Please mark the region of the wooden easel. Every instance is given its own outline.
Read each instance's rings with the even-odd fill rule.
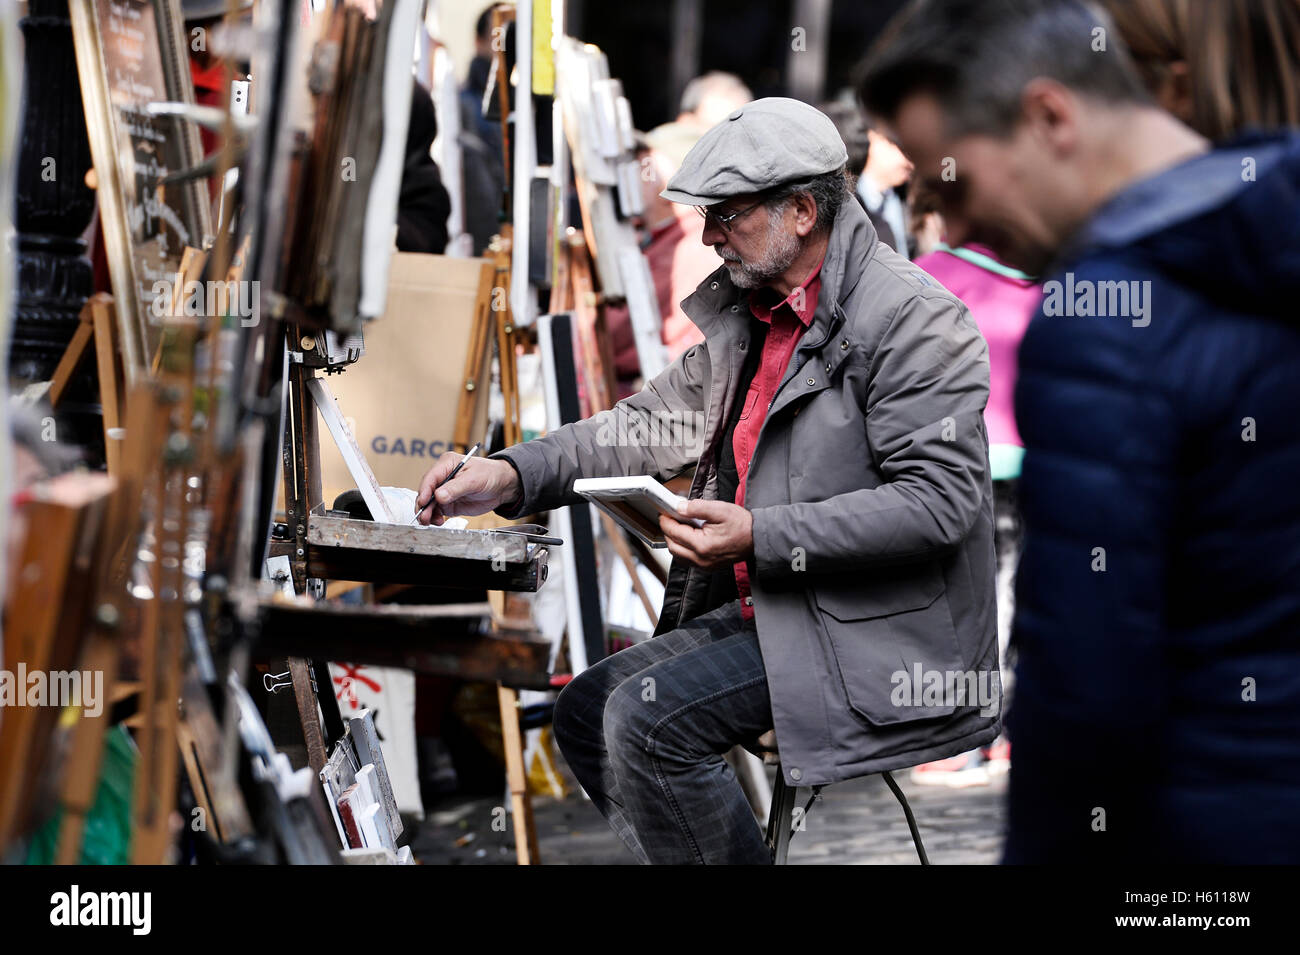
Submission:
[[[32,674],[76,670],[87,621],[92,612],[94,589],[92,574],[106,545],[106,520],[115,482],[105,475],[68,474],[46,483],[26,506],[29,524],[17,575],[24,589],[9,606],[3,664],[6,671],[16,675],[20,664]],[[62,709],[45,700],[33,705],[6,706],[0,732],[0,847],[5,847],[29,827],[37,785],[47,765],[52,737]],[[28,686],[15,686],[15,691],[27,697]]]
[[[475,413],[481,398],[476,391],[476,383],[482,379],[484,365],[490,363],[494,349],[498,362],[499,382],[504,404],[503,438],[506,447],[522,441],[516,355],[518,337],[509,306],[511,255],[511,227],[507,223],[490,245],[491,265],[485,267],[476,307],[470,349],[466,359],[465,386],[458,403],[453,440],[459,447],[468,447]],[[519,698],[516,690],[498,681],[498,702],[501,719],[507,778],[515,827],[517,857],[520,864],[535,864],[540,860],[523,756],[523,739],[519,719]],[[504,595],[498,605],[498,614],[505,614]]]
[[[310,365],[291,361],[283,456],[287,521],[294,537],[289,549],[295,593],[308,594],[308,580],[428,582],[442,571],[445,585],[479,588],[536,589],[545,575],[529,565],[523,538],[490,532],[449,532],[431,535],[421,529],[336,518],[328,514],[320,497],[318,403],[332,400]],[[319,773],[344,731],[330,677],[323,667],[324,659],[353,659],[373,649],[359,642],[343,655],[308,659],[289,655],[289,668],[310,765]],[[516,691],[496,675],[518,859],[522,865],[538,862],[537,838],[526,784]],[[485,362],[493,342],[513,357],[513,332],[507,313],[490,309],[493,289],[501,287],[500,267],[509,257],[485,266],[473,339],[479,344]],[[366,624],[397,627],[389,607],[357,608],[358,630]],[[333,434],[345,459],[361,457],[349,434]],[[506,660],[481,668],[497,674],[518,669],[518,664]],[[487,570],[500,559],[519,562],[516,573]],[[332,431],[343,421],[336,410],[320,406]],[[446,661],[425,670],[417,660],[407,668],[446,673]],[[411,573],[422,559],[428,568],[410,581],[397,575]],[[502,362],[503,376],[514,377],[514,361]],[[467,383],[482,380],[471,360]],[[467,389],[461,400],[478,401],[475,389]],[[330,619],[324,611],[318,616],[322,628],[330,626]],[[357,479],[361,485],[376,484],[368,473]],[[474,409],[457,420],[472,421]],[[458,558],[471,562],[458,572]],[[518,434],[517,414],[510,429]],[[468,668],[461,676],[475,678]],[[464,542],[452,535],[466,534]],[[476,649],[467,642],[466,653]]]
[[[127,434],[117,490],[111,502],[105,532],[106,543],[91,577],[98,584],[97,609],[91,620],[81,666],[102,672],[110,699],[121,696],[122,688],[118,685],[122,644],[132,620],[142,620],[143,610],[128,596],[126,582],[132,560],[129,544],[139,520],[138,502],[144,477],[161,454],[162,415],[152,386],[146,383],[134,387],[127,399]],[[86,818],[93,805],[98,786],[105,735],[109,728],[110,712],[108,703],[96,717],[83,713],[71,733],[67,770],[61,789],[61,801],[64,811],[56,856],[56,864],[75,864],[80,858]]]
[[[509,290],[511,286],[511,265],[512,227],[505,225],[500,240],[492,244],[494,271],[494,298],[499,299],[501,307],[492,309],[496,333],[499,379],[505,406],[504,441],[508,446],[522,440],[516,357],[518,338],[509,303]]]
[[[466,356],[462,391],[458,399],[453,434],[453,445],[462,452],[468,451],[477,437],[473,431],[479,408],[487,401],[482,391],[492,351],[493,326],[492,307],[496,277],[496,269],[494,263],[485,263],[482,268],[471,328],[469,347]]]
[[[74,864],[80,856],[85,819],[95,800],[111,704],[136,688],[118,683],[124,626],[137,622],[144,679],[139,717],[141,754],[133,803],[132,861],[160,863],[170,842],[168,819],[174,799],[176,720],[183,609],[180,559],[163,574],[163,559],[152,561],[151,599],[136,601],[126,595],[126,580],[135,556],[130,545],[141,528],[140,498],[147,488],[158,502],[167,494],[183,508],[184,481],[174,479],[179,458],[160,468],[172,410],[158,382],[141,383],[131,394],[125,450],[119,440],[122,373],[115,345],[117,333],[112,297],[101,293],[86,303],[81,323],[54,375],[50,400],[57,405],[93,341],[98,358],[109,468],[116,481],[92,521],[90,513],[80,513],[82,546],[92,548],[80,556],[80,585],[65,581],[63,598],[35,601],[61,621],[60,627],[79,627],[78,642],[62,651],[66,662],[51,669],[80,669],[103,674],[106,699],[99,715],[82,714],[73,729],[59,798],[64,810],[55,861]],[[157,520],[157,555],[183,549],[184,511],[172,532]],[[59,514],[40,517],[44,543],[58,549]],[[9,836],[21,822],[21,807],[7,798],[3,815]],[[33,634],[27,647],[15,643],[15,650],[40,660],[40,639]],[[39,761],[32,761],[25,772],[2,773],[5,780],[33,777]],[[5,728],[10,741],[25,731],[20,719]],[[183,401],[186,389],[172,387],[167,396]],[[165,585],[177,596],[169,602],[159,598]],[[40,576],[55,585],[51,567]],[[191,416],[181,412],[174,420],[186,423]]]
[[[512,319],[508,295],[510,284],[510,227],[507,223],[500,236],[494,237],[490,246],[491,260],[483,266],[475,307],[469,347],[466,357],[463,392],[459,396],[453,434],[453,445],[464,452],[481,436],[472,434],[479,409],[486,399],[479,391],[495,353],[498,363],[500,385],[505,405],[504,432],[505,444],[510,445],[522,439],[516,358],[519,337]]]
[[[288,525],[294,529],[293,585],[295,593],[307,594],[307,526],[312,510],[322,499],[319,459],[319,434],[315,405],[307,384],[314,375],[313,370],[301,363],[290,362],[282,460]],[[308,758],[313,772],[320,773],[324,768],[332,745],[343,737],[343,723],[326,666],[316,667],[310,659],[290,656],[287,660]],[[291,340],[299,336],[291,330]]]
[[[116,475],[121,467],[121,454],[118,436],[121,425],[121,411],[124,377],[120,356],[118,325],[112,296],[106,293],[95,293],[83,306],[79,316],[79,324],[52,376],[48,397],[51,408],[57,410],[67,393],[68,389],[93,347],[96,356],[107,465],[110,474]]]
[[[104,526],[103,544],[86,579],[94,582],[96,594],[80,667],[103,673],[107,697],[114,702],[138,692],[138,712],[127,725],[134,725],[140,751],[135,778],[131,855],[134,863],[157,864],[165,860],[172,838],[168,821],[175,802],[178,757],[182,757],[193,791],[218,842],[252,834],[252,824],[235,780],[214,771],[219,761],[219,730],[202,687],[183,680],[185,611],[183,561],[166,559],[183,551],[188,520],[186,496],[196,437],[192,431],[194,328],[168,328],[164,331],[165,354],[160,363],[160,377],[137,384],[128,397],[126,435],[117,483]],[[108,702],[96,717],[82,713],[72,732],[67,766],[59,793],[64,812],[55,861],[69,865],[79,860],[86,817],[94,803],[111,708]],[[136,555],[135,543],[148,525],[154,532],[148,599],[130,597],[126,586]],[[121,683],[122,657],[128,637],[139,639],[140,683]],[[177,708],[177,699],[184,699],[184,715]]]
[[[584,238],[580,233],[572,232],[567,236],[568,272],[571,281],[573,306],[582,356],[582,379],[585,401],[584,413],[588,416],[612,407],[615,402],[616,388],[613,353],[604,313],[603,304],[596,290],[592,272],[591,261]]]

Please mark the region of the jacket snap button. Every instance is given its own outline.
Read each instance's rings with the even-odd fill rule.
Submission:
[[[717,290],[719,286],[719,282],[713,281],[710,285],[711,290]]]
[[[743,352],[744,351],[746,351],[747,347],[747,343],[743,342],[739,344],[739,350]]]
[[[807,378],[807,383],[810,387],[811,386],[815,385],[815,379],[811,378]]]
[[[849,343],[846,339],[841,342],[841,350],[847,350],[849,347]]]
[[[827,363],[825,367],[826,372],[829,374],[831,371],[831,367],[830,363]]]
[[[795,781],[799,781],[802,777],[802,771],[798,768],[792,768],[789,774],[791,779]]]
[[[752,596],[745,596],[744,602],[746,606],[753,606],[753,601]]]
[[[738,305],[732,305],[730,308],[731,312],[735,313],[739,311],[739,309]]]

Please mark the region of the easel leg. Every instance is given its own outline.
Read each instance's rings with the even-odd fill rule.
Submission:
[[[133,864],[160,864],[165,850],[166,818],[162,814],[163,788],[172,786],[174,781],[170,775],[164,780],[161,770],[163,761],[162,752],[174,752],[172,739],[162,740],[155,718],[157,714],[155,706],[162,698],[162,647],[159,599],[155,596],[143,602],[141,609],[141,674],[140,715],[145,723],[136,735],[140,753],[134,781],[132,820],[131,857]],[[149,564],[151,594],[160,593],[161,579],[158,559]],[[155,479],[152,483],[154,500],[160,501],[162,480]]]
[[[204,825],[211,829],[214,840],[219,843],[227,841],[221,827],[222,821],[216,809],[207,777],[199,757],[197,742],[192,731],[185,721],[181,719],[177,726],[177,736],[178,750],[198,808],[204,817]]]
[[[621,529],[612,518],[602,512],[601,517],[606,534],[629,575],[633,589],[640,600],[654,628],[658,626],[658,613],[647,592],[639,576],[639,566],[629,547]]]
[[[141,701],[140,760],[135,782],[131,855],[133,864],[163,864],[172,841],[171,814],[175,805],[179,758],[177,739],[184,629],[184,579],[181,559],[188,520],[185,460],[163,457],[164,469],[153,481],[154,559],[150,569],[152,597],[146,604],[142,660],[144,686]],[[168,411],[167,441],[182,438],[187,445],[192,439],[190,424],[193,418],[192,383],[178,374],[173,385],[181,395],[175,406],[164,398]],[[180,356],[193,354],[192,332],[182,329],[173,347]]]
[[[523,758],[523,743],[519,720],[518,695],[514,689],[498,684],[498,695],[501,717],[508,783],[511,795],[511,809],[514,826],[517,857],[519,865],[531,865],[540,864],[540,860],[536,833]]]
[[[93,301],[87,301],[83,306],[80,314],[79,323],[51,378],[51,384],[47,397],[51,408],[56,410],[85,356],[94,336],[93,311]]]
[[[134,538],[132,532],[138,519],[138,496],[151,466],[159,453],[166,418],[153,388],[146,384],[135,387],[125,404],[127,415],[127,434],[121,459],[122,468],[114,475],[119,484],[111,503],[103,541],[91,578],[100,581],[96,605],[108,612],[97,612],[80,668],[89,672],[102,672],[107,699],[99,716],[93,718],[83,711],[71,735],[61,800],[64,811],[56,855],[56,864],[75,864],[80,858],[86,817],[96,798],[111,705],[117,694],[121,649],[126,635],[119,630],[124,608],[129,605],[125,595],[124,568],[118,572],[113,568],[129,563],[122,552]],[[151,601],[143,606],[145,624],[151,619]]]
[[[459,396],[453,436],[453,442],[458,449],[467,451],[472,444],[472,433],[475,423],[475,411],[485,399],[479,391],[485,365],[490,361],[491,342],[492,308],[495,287],[496,271],[492,263],[485,263],[482,269],[470,341],[463,379],[463,389]]]
[[[75,865],[80,861],[86,818],[96,799],[104,748],[104,735],[109,731],[108,720],[109,707],[106,702],[99,717],[92,717],[82,713],[72,733],[62,794],[63,814],[54,862],[59,865]],[[118,658],[117,647],[112,637],[98,632],[91,637],[82,666],[89,672],[103,672],[103,687],[110,688],[116,684]]]
[[[116,338],[116,314],[111,296],[98,295],[91,299],[96,354],[104,434],[106,462],[109,474],[116,476],[120,473],[122,458],[120,431],[121,423],[121,397],[123,380]]]
[[[319,774],[326,764],[327,756],[318,707],[317,694],[313,689],[309,664],[306,659],[291,657],[288,662],[295,697],[306,744],[309,763],[314,773]]]
[[[317,689],[317,698],[319,703],[327,752],[333,748],[343,737],[345,728],[337,697],[332,688],[333,684],[326,661],[313,658],[307,661]]]

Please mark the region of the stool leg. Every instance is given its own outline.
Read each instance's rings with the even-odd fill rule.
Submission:
[[[921,865],[930,865],[913,812],[903,792],[894,779],[891,773],[884,770],[881,775],[902,806],[919,858]]]
[[[736,776],[756,817],[762,819],[770,814],[771,807],[772,789],[768,782],[764,765],[761,760],[740,746],[734,746],[724,757]]]
[[[781,767],[778,764],[775,784],[773,790],[766,837],[766,843],[771,851],[774,865],[785,865],[790,839],[792,834],[793,814],[797,799],[797,788],[788,786],[785,782]]]

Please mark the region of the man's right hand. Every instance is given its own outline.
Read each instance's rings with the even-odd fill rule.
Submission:
[[[417,507],[423,508],[433,495],[434,502],[428,509],[421,512],[418,519],[419,524],[441,526],[448,517],[464,515],[478,515],[495,509],[504,503],[515,499],[521,491],[518,475],[514,467],[506,461],[481,458],[470,459],[452,481],[443,483],[465,456],[454,451],[442,455],[434,466],[423,477],[417,495]]]

